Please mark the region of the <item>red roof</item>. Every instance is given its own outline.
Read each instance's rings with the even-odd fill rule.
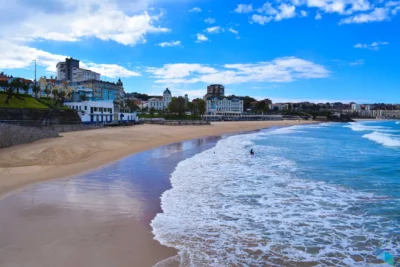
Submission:
[[[7,77],[0,77],[0,81],[4,81],[8,82],[9,78]]]
[[[33,83],[33,81],[28,79],[21,78],[21,81],[25,83]]]

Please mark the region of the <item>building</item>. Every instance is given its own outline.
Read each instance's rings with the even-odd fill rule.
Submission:
[[[287,110],[288,108],[288,104],[282,103],[276,103],[274,104],[270,104],[271,109],[274,110],[279,110],[279,111],[283,110]]]
[[[217,114],[226,115],[230,115],[239,114],[243,113],[243,100],[237,99],[218,98],[217,96],[212,96],[214,97],[209,97],[206,101],[206,114],[209,115],[219,115]]]
[[[207,99],[211,97],[215,96],[219,98],[222,98],[225,94],[225,87],[223,85],[217,84],[213,84],[208,86],[207,87],[207,93],[204,98]]]
[[[153,108],[156,110],[162,110],[167,109],[169,104],[172,100],[172,95],[169,89],[167,87],[166,89],[163,93],[163,97],[155,97],[148,100],[148,109]]]
[[[81,82],[78,84],[91,89],[92,89],[93,95],[93,100],[96,101],[105,101],[110,100],[114,101],[123,102],[125,95],[123,87],[123,85],[120,79],[119,79],[117,83],[110,82],[92,79],[93,80],[89,80]]]
[[[100,74],[92,71],[90,70],[84,69],[79,67],[79,60],[71,58],[66,58],[65,62],[60,62],[56,65],[57,71],[57,80],[63,81],[76,82],[80,82],[90,80],[100,80]]]
[[[93,101],[93,91],[91,88],[87,88],[81,85],[77,85],[79,86],[76,86],[74,91],[72,92],[71,99],[72,102],[89,101]]]
[[[360,104],[352,103],[351,104],[351,110],[356,111],[362,110],[361,109],[361,105]]]
[[[102,123],[125,122],[134,122],[138,120],[136,112],[130,112],[129,110],[121,109],[118,106],[114,105],[113,101],[80,101],[76,102],[66,102],[63,104],[77,111],[83,123],[87,124],[96,123]]]

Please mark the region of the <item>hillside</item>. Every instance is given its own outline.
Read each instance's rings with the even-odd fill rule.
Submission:
[[[0,92],[0,108],[17,108],[38,109],[49,109],[49,106],[45,105],[46,104],[41,103],[34,98],[33,98],[29,95],[25,95],[19,94],[18,97],[14,96],[10,99],[8,104],[6,104],[7,94]]]

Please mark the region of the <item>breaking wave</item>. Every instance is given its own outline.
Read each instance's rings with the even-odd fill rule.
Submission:
[[[161,199],[163,213],[158,214],[151,223],[155,237],[161,244],[178,249],[182,266],[297,266],[303,263],[319,266],[335,266],[339,265],[360,266],[379,264],[375,256],[375,250],[377,246],[388,249],[396,255],[400,254],[400,225],[383,217],[369,215],[366,206],[381,202],[382,198],[371,193],[359,192],[346,188],[296,176],[299,166],[293,161],[277,155],[280,146],[257,145],[255,140],[266,138],[270,135],[295,133],[303,130],[301,127],[289,127],[267,132],[229,137],[218,142],[215,148],[205,151],[179,163],[171,176],[172,189],[165,192]],[[258,153],[253,157],[247,153],[252,147]]]

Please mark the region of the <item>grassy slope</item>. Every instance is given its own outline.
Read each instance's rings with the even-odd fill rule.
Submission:
[[[56,101],[52,99],[41,98],[40,101],[50,106],[51,107],[52,107],[60,109],[70,109],[69,107],[65,106],[60,106],[58,103],[56,106]]]
[[[14,96],[10,99],[9,104],[6,104],[7,95],[5,94],[0,94],[0,108],[27,108],[44,109],[48,109],[49,107],[39,102],[35,99],[30,97],[23,97],[22,95],[22,99],[19,99]]]

